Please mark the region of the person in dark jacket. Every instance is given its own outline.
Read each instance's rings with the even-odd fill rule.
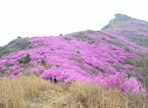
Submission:
[[[53,81],[54,79],[54,84],[58,83],[57,82],[57,79],[55,75],[54,77]]]

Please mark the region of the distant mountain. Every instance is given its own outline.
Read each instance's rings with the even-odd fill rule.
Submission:
[[[148,55],[147,41],[148,37],[148,27],[146,22],[129,17],[125,15],[116,14],[114,19],[100,31],[94,31],[90,30],[82,31],[64,35],[60,35],[56,37],[48,36],[41,37],[23,38],[19,38],[14,40],[7,45],[1,48],[0,71],[0,75],[2,78],[5,77],[16,78],[23,75],[27,75],[34,74],[40,76],[44,79],[49,79],[50,76],[57,76],[58,81],[69,83],[74,81],[89,82],[93,82],[101,85],[106,88],[111,87],[117,87],[121,88],[125,92],[132,90],[136,93],[144,89],[139,81],[141,81],[145,87],[148,87],[148,75],[147,71]]]
[[[119,36],[125,37],[138,44],[139,45],[143,46],[148,47],[148,22],[143,21],[138,19],[133,18],[129,16],[120,14],[116,14],[114,19],[113,19],[108,23],[110,24],[108,24],[102,28],[102,31],[109,32],[111,34],[113,33],[118,35]]]

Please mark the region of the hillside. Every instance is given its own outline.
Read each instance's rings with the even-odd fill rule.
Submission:
[[[126,93],[130,91],[134,93],[145,92],[145,90],[142,85],[143,82],[144,87],[147,87],[148,82],[146,81],[148,74],[144,71],[138,72],[136,67],[132,61],[137,59],[144,58],[147,60],[148,54],[148,49],[146,48],[148,44],[148,34],[147,30],[148,30],[147,22],[139,20],[123,15],[116,15],[116,18],[110,21],[111,23],[103,28],[101,31],[96,31],[90,30],[78,32],[73,33],[64,35],[60,35],[56,37],[48,36],[40,37],[24,38],[20,38],[13,41],[7,45],[1,48],[2,56],[0,60],[0,74],[1,78],[8,77],[12,78],[16,78],[24,75],[29,76],[30,74],[34,74],[40,76],[44,79],[49,79],[50,76],[57,76],[58,81],[61,82],[70,83],[74,81],[87,82],[92,82],[102,86],[107,89],[110,87],[117,87],[121,89]],[[148,62],[146,60],[143,66]],[[140,79],[142,83],[139,82]]]
[[[34,37],[30,38],[24,38],[18,37],[17,39],[13,40],[7,45],[0,47],[0,108],[142,108],[147,108],[148,104],[148,30],[148,23],[144,21],[133,18],[126,15],[116,14],[114,19],[111,20],[103,29],[99,31],[87,30],[64,35],[60,35],[55,37],[51,36]],[[49,78],[55,76],[57,77],[58,83],[56,84],[49,82]]]

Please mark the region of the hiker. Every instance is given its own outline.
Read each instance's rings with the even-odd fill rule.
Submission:
[[[54,83],[55,85],[57,83],[57,79],[55,75],[54,77]]]
[[[49,78],[51,83],[52,83],[52,77]]]

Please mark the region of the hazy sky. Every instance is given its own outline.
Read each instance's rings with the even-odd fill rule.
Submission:
[[[148,21],[148,8],[147,3],[148,5],[148,0],[0,0],[0,46],[7,44],[10,41],[18,36],[24,37],[29,36],[29,37],[34,36],[55,36],[61,34],[65,34],[89,29],[94,30],[99,30],[105,25],[112,19],[114,18],[114,14],[119,13],[128,15],[132,17]]]

